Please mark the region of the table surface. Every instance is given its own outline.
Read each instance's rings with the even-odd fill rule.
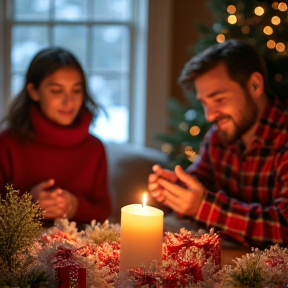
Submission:
[[[230,246],[226,247],[223,245],[222,244],[221,255],[221,263],[222,267],[229,264],[232,265],[233,263],[233,259],[240,258],[244,255],[248,253],[251,253],[251,248],[238,246],[232,247],[234,246],[228,247]]]

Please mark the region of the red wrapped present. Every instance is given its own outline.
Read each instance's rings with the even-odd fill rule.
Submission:
[[[86,269],[84,268],[79,268],[75,269],[71,267],[65,267],[61,268],[57,268],[55,269],[56,279],[56,287],[59,288],[86,288]]]
[[[86,268],[80,267],[75,258],[72,251],[68,249],[62,248],[58,248],[58,250],[54,256],[54,260],[56,263],[54,266],[55,269],[56,285],[57,288],[86,288]]]
[[[159,267],[145,268],[136,268],[128,269],[128,276],[132,281],[136,282],[137,288],[147,284],[150,285],[160,285],[160,287],[166,288],[187,287],[193,283],[197,283],[204,280],[203,273],[204,266],[206,271],[209,267],[209,274],[213,274],[220,269],[221,259],[221,242],[218,234],[214,233],[213,229],[208,233],[198,235],[192,232],[182,228],[179,233],[166,232],[163,245],[162,263]]]

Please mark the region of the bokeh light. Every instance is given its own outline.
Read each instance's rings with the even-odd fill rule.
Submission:
[[[236,7],[233,5],[229,5],[227,8],[227,12],[231,14],[235,14],[236,10]]]
[[[262,16],[264,14],[265,10],[262,8],[264,7],[258,6],[254,9],[254,13],[258,16]]]
[[[285,50],[285,44],[281,42],[278,42],[276,45],[276,50],[279,52],[284,52]]]
[[[283,75],[279,73],[277,73],[274,77],[275,80],[279,82],[283,80]]]
[[[190,121],[196,118],[197,114],[197,111],[194,109],[189,109],[189,110],[185,112],[185,119],[188,121]]]
[[[167,154],[171,154],[171,153],[173,149],[172,150],[172,145],[169,143],[166,143],[162,144],[161,148],[162,152],[166,153]]]
[[[220,23],[215,23],[213,26],[213,30],[216,34],[217,33],[221,32],[222,26]]]
[[[196,159],[197,155],[197,154],[193,149],[191,146],[186,146],[184,150],[185,154],[186,155],[188,160],[192,162]]]
[[[274,1],[271,6],[274,10],[277,10],[278,8],[279,3],[276,1]]]
[[[185,122],[183,122],[179,124],[179,129],[183,131],[188,131],[189,127],[187,123]]]
[[[281,21],[281,19],[277,16],[273,16],[271,19],[271,23],[274,25],[279,25]]]
[[[250,31],[250,27],[248,26],[244,26],[241,28],[241,32],[246,35],[247,33],[248,35]]]
[[[267,41],[267,47],[270,49],[274,49],[276,45],[275,41],[274,40],[271,40]]]
[[[282,12],[288,11],[287,10],[287,4],[284,2],[280,2],[278,6],[278,9]]]
[[[265,26],[263,30],[263,32],[267,35],[271,35],[273,32],[273,30],[271,26]]]
[[[229,18],[227,20],[229,24],[236,24],[237,20],[237,17],[235,15],[231,15],[227,17]]]
[[[197,126],[192,126],[190,129],[190,134],[193,136],[197,136],[200,132],[200,128]]]
[[[216,37],[216,41],[219,43],[221,43],[225,41],[225,35],[223,34],[218,34]]]

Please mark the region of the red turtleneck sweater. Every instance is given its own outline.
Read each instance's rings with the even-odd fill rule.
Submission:
[[[107,165],[105,149],[101,141],[89,133],[89,126],[93,117],[87,110],[82,109],[76,122],[71,126],[67,127],[58,125],[44,117],[38,108],[33,106],[30,115],[34,129],[34,136],[33,141],[22,145],[11,133],[10,129],[3,131],[0,135],[0,191],[2,194],[5,190],[5,185],[12,182],[15,189],[19,189],[21,193],[28,191],[35,185],[41,182],[52,178],[55,179],[55,186],[68,190],[78,198],[78,209],[72,221],[89,223],[93,219],[103,222],[111,213],[111,203],[108,190],[107,175]]]

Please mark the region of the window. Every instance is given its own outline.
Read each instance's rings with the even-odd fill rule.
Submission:
[[[11,53],[10,58],[10,95],[14,95],[21,89],[25,73],[32,58],[37,51],[48,46],[63,46],[71,50],[77,57],[85,69],[91,93],[95,98],[96,102],[100,103],[106,109],[108,120],[103,112],[96,122],[96,126],[91,126],[91,133],[97,135],[104,141],[111,141],[119,143],[130,142],[131,120],[132,115],[131,111],[135,105],[131,95],[135,95],[135,87],[140,79],[145,82],[145,73],[146,49],[146,38],[148,1],[144,0],[11,0],[6,2],[8,14],[10,49]],[[141,102],[141,96],[137,95],[138,99]]]

